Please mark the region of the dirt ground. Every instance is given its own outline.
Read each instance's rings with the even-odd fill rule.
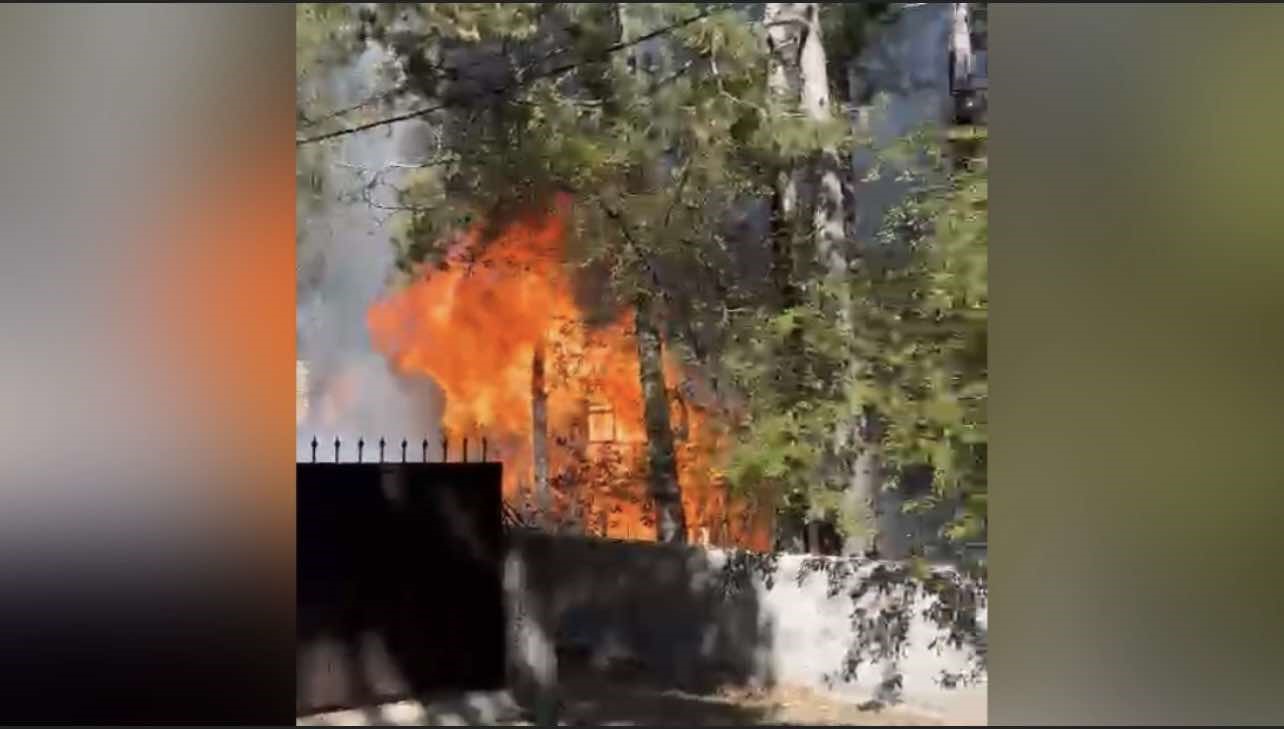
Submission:
[[[732,694],[728,692],[700,695],[671,690],[655,690],[615,684],[601,692],[584,685],[564,686],[559,722],[563,726],[720,726],[738,725],[851,726],[924,726],[943,725],[940,721],[902,708],[868,709],[824,698],[806,690],[778,689],[764,692]],[[300,719],[298,724],[310,726],[437,725],[491,725],[532,726],[531,717],[512,716],[468,717],[468,711],[403,703],[397,705],[319,715]]]
[[[567,725],[686,725],[711,726],[771,724],[776,725],[847,725],[914,726],[941,725],[940,721],[899,707],[885,708],[864,707],[827,698],[805,689],[781,688],[759,691],[723,690],[705,694],[695,694],[615,681],[580,678],[563,683],[561,721]]]
[[[780,687],[767,690],[724,689],[701,692],[681,691],[655,684],[640,675],[620,676],[589,672],[566,672],[561,676],[559,722],[563,726],[722,726],[734,725],[855,726],[939,726],[947,723],[904,707],[867,707],[830,698],[805,689]],[[390,725],[533,725],[533,717],[525,714],[508,699],[489,702],[492,708],[480,710],[472,699],[448,698],[442,701],[409,702],[302,718],[298,724],[317,726]]]

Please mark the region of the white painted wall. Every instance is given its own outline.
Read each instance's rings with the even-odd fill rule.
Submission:
[[[506,570],[520,569],[527,594],[509,596],[510,604],[540,600],[550,619],[541,629],[563,649],[575,647],[599,665],[622,659],[638,659],[661,679],[680,685],[718,678],[732,684],[779,684],[803,686],[858,703],[879,696],[879,686],[893,670],[886,661],[860,667],[852,681],[839,679],[847,652],[864,634],[853,625],[852,614],[857,606],[872,610],[888,605],[888,597],[871,595],[853,603],[852,590],[867,582],[879,563],[865,563],[845,572],[840,567],[854,564],[844,559],[801,555],[756,556],[756,562],[744,562],[745,554],[696,548],[523,533],[514,533]],[[979,723],[986,719],[986,688],[983,675],[980,682],[951,689],[940,682],[942,672],[965,673],[979,664],[973,647],[931,646],[944,632],[922,614],[935,600],[920,591],[909,603],[909,635],[896,671],[902,675],[901,700],[909,706],[954,722]],[[517,677],[530,671],[521,650],[511,651]],[[983,632],[987,617],[983,602],[977,614]]]

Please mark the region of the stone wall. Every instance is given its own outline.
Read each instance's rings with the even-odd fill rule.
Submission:
[[[520,532],[510,535],[507,567],[509,591],[510,623],[518,603],[526,606],[526,639],[511,655],[519,684],[530,673],[542,640],[546,656],[555,642],[562,666],[575,659],[605,668],[626,663],[674,686],[697,689],[716,684],[805,686],[856,701],[890,700],[965,721],[985,720],[984,641],[986,615],[983,594],[975,606],[951,616],[943,608],[971,599],[950,570],[938,570],[935,577],[912,577],[903,565],[801,555],[768,555]],[[900,660],[888,659],[899,649]]]

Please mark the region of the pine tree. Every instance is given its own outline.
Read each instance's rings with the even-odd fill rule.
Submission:
[[[569,4],[510,5],[444,4],[406,8],[380,6],[370,33],[400,48],[408,86],[442,109],[422,116],[438,129],[444,158],[404,192],[405,206],[416,210],[402,239],[408,261],[423,261],[435,255],[429,244],[451,229],[480,218],[501,225],[507,215],[545,202],[558,191],[574,195],[577,236],[574,264],[608,271],[614,300],[634,310],[647,434],[649,498],[654,502],[660,539],[681,542],[686,536],[668,402],[673,383],[665,383],[661,351],[694,339],[680,330],[683,282],[673,272],[710,267],[710,249],[725,244],[721,223],[744,195],[756,192],[762,176],[742,147],[774,143],[764,102],[763,49],[758,32],[728,7],[687,4]]]
[[[609,307],[629,306],[634,312],[647,416],[649,489],[662,539],[685,539],[668,403],[672,388],[658,362],[664,350],[695,360],[719,383],[739,442],[726,476],[738,492],[762,505],[846,512],[843,528],[850,536],[860,531],[843,493],[869,501],[879,470],[834,468],[857,453],[884,458],[888,475],[927,462],[938,472],[936,502],[964,494],[971,505],[953,533],[961,536],[984,522],[984,382],[984,272],[976,274],[977,249],[984,256],[984,167],[942,184],[924,185],[890,222],[887,233],[913,252],[907,265],[890,271],[861,261],[842,228],[851,200],[843,195],[843,157],[855,139],[840,109],[841,69],[886,5],[767,4],[759,9],[703,4],[613,3],[435,4],[379,5],[364,12],[357,35],[391,47],[399,56],[393,92],[358,111],[300,126],[305,139],[324,140],[399,118],[424,124],[432,144],[401,193],[404,223],[397,238],[407,269],[441,254],[434,242],[480,219],[499,227],[510,217],[568,191],[576,199],[568,265],[609,278]],[[761,203],[772,210],[765,276],[745,276],[744,251],[758,244],[730,224]],[[835,444],[835,433],[851,434],[854,417],[876,411],[881,431]],[[413,111],[379,109],[392,96]]]

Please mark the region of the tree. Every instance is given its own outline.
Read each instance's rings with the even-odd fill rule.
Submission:
[[[688,4],[569,4],[510,5],[440,4],[407,8],[379,6],[369,36],[384,38],[401,52],[407,87],[422,95],[434,111],[421,116],[438,129],[441,156],[402,193],[405,207],[414,211],[402,239],[408,263],[433,259],[432,243],[447,231],[480,218],[499,226],[512,214],[545,203],[560,190],[574,195],[577,235],[574,264],[608,272],[614,301],[634,309],[647,434],[649,496],[655,505],[660,539],[679,542],[686,537],[675,459],[661,351],[696,338],[680,331],[681,284],[672,272],[710,267],[711,249],[726,245],[720,223],[741,197],[756,190],[762,176],[740,147],[775,142],[763,98],[761,38],[725,7]]]
[[[987,441],[988,366],[987,359],[988,291],[988,187],[985,157],[971,159],[942,182],[925,181],[888,220],[884,233],[912,250],[910,264],[865,280],[860,288],[861,336],[855,341],[866,362],[857,381],[857,397],[876,406],[884,416],[886,430],[882,450],[890,463],[902,469],[928,463],[934,471],[932,494],[909,504],[910,509],[927,508],[946,502],[959,507],[945,534],[955,541],[975,539],[985,534],[987,511]]]
[[[843,260],[835,247],[825,261],[824,242],[836,240],[838,228],[826,214],[836,211],[832,187],[825,184],[825,151],[821,149],[818,186],[797,205],[812,212],[811,239],[784,220],[795,207],[798,171],[786,167],[776,188],[773,256],[780,306],[758,308],[740,320],[732,349],[723,357],[732,378],[748,396],[750,413],[731,467],[732,480],[743,492],[772,494],[784,506],[818,512],[837,511],[848,536],[868,530],[869,501],[882,487],[880,458],[893,487],[926,464],[934,473],[932,495],[911,502],[910,509],[923,509],[957,501],[963,505],[947,531],[956,540],[971,538],[984,529],[985,255],[985,170],[983,159],[951,177],[945,169],[919,170],[919,185],[903,206],[888,217],[882,239],[873,248],[846,250],[851,273],[839,274]],[[790,103],[793,83],[801,83],[801,53],[780,52],[798,46],[796,29],[808,29],[806,4],[768,6],[768,17],[787,21],[767,24],[771,47],[777,53],[770,77],[774,96]],[[846,44],[841,53],[850,56],[876,16],[860,13],[830,26]],[[941,159],[930,138],[918,135],[888,153],[908,158]],[[861,443],[837,443],[830,453],[820,446],[831,432],[850,432],[854,414],[865,419]],[[825,463],[844,453],[855,466],[846,482],[825,471]],[[871,250],[900,250],[899,262],[872,255]],[[808,70],[817,78],[823,64],[814,52]],[[810,250],[814,261],[833,264],[801,268]],[[822,296],[802,297],[797,288],[823,291]],[[852,510],[851,496],[859,496],[863,509]],[[813,114],[821,98],[817,90],[812,97]]]
[[[841,338],[853,337],[850,287],[851,253],[845,230],[844,194],[841,179],[844,165],[835,147],[827,146],[820,149],[816,162],[815,189],[810,202],[812,243],[821,272],[821,299],[816,306],[830,311]],[[876,418],[871,409],[862,410],[849,402],[849,412],[836,423],[834,438],[835,459],[841,469],[846,451],[853,450],[842,506],[854,519],[866,522],[864,530],[850,529],[845,547],[846,552],[863,552],[872,530],[873,498],[881,484],[875,452],[877,439]],[[829,76],[819,9],[816,3],[794,4],[801,11],[795,21],[802,24],[803,35],[799,58],[802,108],[809,117],[822,122],[830,118],[832,111]],[[852,371],[860,365],[853,359],[848,366]]]
[[[844,168],[837,137],[819,141],[808,157],[782,160],[777,171],[772,206],[773,279],[784,324],[785,346],[776,348],[777,355],[793,360],[774,381],[787,414],[784,422],[767,421],[772,439],[795,440],[794,457],[778,462],[772,472],[801,469],[810,484],[790,489],[797,502],[807,502],[813,549],[819,544],[817,529],[828,504],[826,485],[844,480],[836,472],[854,444],[849,443],[853,417],[836,419],[833,425],[832,448],[826,459],[815,453],[804,462],[796,457],[812,446],[797,439],[814,440],[819,434],[809,427],[804,434],[796,427],[813,413],[806,400],[819,394],[814,387],[800,388],[800,377],[813,381],[832,376],[815,367],[801,330],[810,310],[837,327],[838,344],[852,336],[849,287],[850,252],[845,229]],[[833,115],[828,66],[819,4],[813,3],[767,3],[763,18],[770,55],[769,98],[781,114],[799,113],[819,127],[842,121]],[[844,509],[851,515],[870,511],[868,503],[877,484],[872,448],[864,448],[856,456],[852,475],[847,479]],[[855,519],[848,519],[850,549],[857,549]],[[810,217],[803,232],[799,230],[802,216]],[[839,415],[829,407],[826,418]]]
[[[852,454],[852,440],[834,444],[835,433],[850,432],[857,406],[878,413],[882,431],[865,439],[892,476],[926,463],[934,471],[933,492],[910,506],[959,505],[947,536],[963,540],[984,533],[986,514],[986,260],[988,195],[983,159],[952,175],[924,175],[905,205],[888,218],[883,234],[909,253],[894,267],[865,256],[858,268],[842,226],[851,202],[842,193],[841,157],[855,140],[844,116],[835,111],[836,57],[849,57],[874,13],[856,4],[767,4],[761,22],[746,22],[750,10],[705,4],[607,3],[432,4],[373,6],[351,33],[385,45],[397,53],[397,75],[385,93],[356,110],[306,115],[300,134],[304,149],[399,119],[425,128],[422,162],[399,192],[404,224],[396,237],[407,270],[438,258],[445,234],[480,221],[497,227],[564,192],[574,196],[574,232],[566,266],[601,273],[610,282],[602,309],[632,308],[646,413],[648,484],[662,541],[686,538],[674,452],[662,355],[666,350],[697,361],[719,382],[738,441],[727,475],[739,492],[762,503],[822,511],[836,510],[850,491],[852,471],[832,467]],[[556,663],[546,605],[531,604],[524,624],[539,690],[549,692]],[[769,244],[731,232],[729,222],[755,206],[773,208]],[[756,246],[771,261],[759,277],[745,273]],[[533,410],[540,409],[538,370],[532,372]],[[379,108],[394,96],[413,105],[393,110]],[[906,146],[915,154],[934,151],[917,139]]]
[[[888,473],[923,462],[941,470],[938,501],[976,477],[955,472],[955,464],[983,460],[983,447],[963,441],[948,404],[925,405],[928,392],[942,402],[961,397],[972,408],[980,386],[958,337],[979,338],[983,362],[984,310],[922,309],[979,243],[929,236],[947,218],[964,219],[963,190],[976,188],[961,177],[947,186],[923,186],[888,229],[914,252],[910,265],[891,271],[855,255],[843,227],[850,200],[844,196],[842,156],[854,141],[848,120],[834,110],[835,64],[824,44],[832,37],[838,59],[854,56],[867,31],[888,7],[766,4],[760,22],[746,22],[748,10],[708,4],[577,3],[467,4],[378,5],[363,14],[359,35],[391,47],[399,59],[390,92],[415,101],[410,110],[369,117],[372,106],[339,117],[319,116],[303,146],[398,120],[416,120],[427,128],[424,161],[400,191],[405,224],[397,238],[407,269],[435,259],[445,234],[482,219],[495,227],[564,191],[576,198],[569,267],[604,273],[611,283],[605,308],[631,306],[635,320],[642,391],[646,394],[649,489],[662,539],[685,538],[674,460],[667,383],[659,359],[665,350],[699,362],[719,383],[734,412],[739,444],[727,474],[736,489],[762,503],[846,513],[845,532],[860,530],[843,493],[869,498],[878,486],[873,456],[885,458]],[[742,258],[756,243],[730,231],[728,222],[761,201],[773,208],[767,276],[746,276]],[[882,431],[835,443],[835,433],[851,435],[857,415],[878,412]],[[965,418],[971,442],[984,427],[973,408]]]

